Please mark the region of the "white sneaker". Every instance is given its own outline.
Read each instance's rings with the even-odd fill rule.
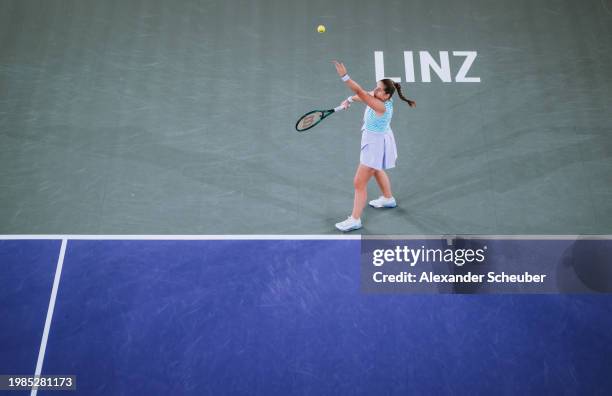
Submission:
[[[336,228],[340,230],[340,231],[347,232],[355,230],[362,228],[362,224],[360,219],[355,219],[351,216],[349,216],[346,220],[335,224]]]
[[[377,199],[373,200],[369,202],[369,205],[375,208],[394,208],[398,205],[397,204],[395,200],[394,197],[388,198],[383,197],[385,196],[381,196]]]

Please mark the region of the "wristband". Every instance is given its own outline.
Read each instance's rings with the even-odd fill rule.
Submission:
[[[353,100],[352,96],[349,96],[347,99],[347,100],[349,103],[353,103],[354,100]]]
[[[350,76],[347,74],[346,74],[340,78],[343,80],[341,81],[345,82],[349,80],[350,80]]]

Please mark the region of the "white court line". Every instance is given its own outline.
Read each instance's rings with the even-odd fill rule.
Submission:
[[[63,237],[57,265],[50,299],[42,338],[35,371],[35,376],[39,376],[41,375],[44,358],[52,319],[61,275],[67,243],[67,239]],[[32,388],[31,392],[31,396],[36,396],[38,388]]]
[[[590,235],[586,234],[578,235],[465,235],[458,234],[422,235],[362,235],[358,234],[340,235],[218,235],[106,235],[50,234],[46,235],[40,234],[18,234],[0,235],[0,240],[116,240],[120,241],[125,240],[350,240],[373,239],[404,239],[408,240],[439,239],[482,239],[513,240],[580,240],[584,239],[605,240],[612,240],[612,235]]]

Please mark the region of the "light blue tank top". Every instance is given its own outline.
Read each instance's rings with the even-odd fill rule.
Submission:
[[[393,113],[393,103],[392,98],[384,102],[385,108],[385,113],[381,116],[377,116],[375,111],[373,109],[366,105],[364,116],[364,122],[361,130],[367,130],[371,132],[381,133],[385,133],[389,129],[391,120]]]

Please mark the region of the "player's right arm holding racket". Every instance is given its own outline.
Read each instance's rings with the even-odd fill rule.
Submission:
[[[353,95],[351,96],[350,96],[341,103],[341,106],[345,108],[346,109],[350,107],[351,103],[356,102],[362,102],[358,95]],[[367,92],[371,95],[373,95],[373,91],[371,91]]]

